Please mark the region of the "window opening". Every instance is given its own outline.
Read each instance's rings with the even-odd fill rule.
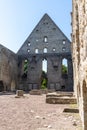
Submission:
[[[57,51],[55,50],[57,49],[53,48],[53,52]]]
[[[43,60],[42,61],[42,68],[41,81],[41,89],[43,89],[47,88],[47,83],[48,79],[47,78],[47,60],[45,59]]]
[[[26,59],[25,58],[24,63],[23,70],[24,72],[22,76],[22,78],[27,78],[28,66],[28,60]]]
[[[56,30],[55,26],[53,29],[54,30]]]
[[[28,44],[29,47],[31,45],[29,41]]]
[[[36,32],[40,31],[38,30],[37,28]]]
[[[64,47],[63,46],[62,51],[65,51],[67,49]]]
[[[47,60],[45,58],[42,62],[42,71],[43,71],[47,73]]]
[[[64,46],[66,42],[64,39],[63,42]]]
[[[29,54],[30,50],[30,49],[28,49],[27,51]]]
[[[47,43],[48,41],[48,40],[47,36],[44,36],[44,42]]]
[[[68,61],[65,57],[63,60],[62,58],[62,76],[65,78],[67,78],[68,74]]]
[[[39,50],[38,52],[38,49],[35,49],[35,53],[38,54]]]
[[[46,53],[47,53],[47,48],[44,48],[43,52]]]

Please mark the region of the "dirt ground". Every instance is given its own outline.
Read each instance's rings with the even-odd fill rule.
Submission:
[[[71,113],[65,113],[63,112],[64,108],[71,107],[75,107],[72,105],[67,105],[55,104],[57,105],[51,104],[47,104],[45,103],[46,95],[42,95],[38,96],[34,95],[25,94],[25,97],[19,98],[15,98],[15,96],[14,94],[8,95],[0,95],[0,130],[82,130],[81,126],[81,122],[80,119],[79,114]]]

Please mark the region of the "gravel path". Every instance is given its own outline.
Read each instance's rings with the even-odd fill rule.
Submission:
[[[56,104],[57,105],[50,104],[46,104],[45,101],[46,95],[38,96],[33,95],[25,94],[25,97],[19,98],[15,98],[15,95],[0,95],[0,130],[40,130],[37,128],[46,128],[43,130],[82,130],[81,127],[81,122],[78,114],[70,113],[65,113],[63,112],[64,108],[70,107],[70,105],[66,105]]]

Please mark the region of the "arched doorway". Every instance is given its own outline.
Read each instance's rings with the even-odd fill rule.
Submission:
[[[43,89],[47,88],[47,80],[48,82],[47,75],[47,61],[48,60],[44,59],[42,61],[42,68],[41,81],[41,88]]]

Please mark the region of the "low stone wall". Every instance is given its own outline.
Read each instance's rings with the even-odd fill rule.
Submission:
[[[41,90],[33,89],[35,90],[32,90],[28,93],[31,95],[41,95],[42,94]]]
[[[71,97],[75,96],[73,94],[73,92],[52,92],[54,93],[49,93],[45,96],[48,97],[61,97],[66,96]]]
[[[53,93],[48,93],[46,96],[46,103],[55,104],[76,104],[77,103],[76,99],[73,95],[73,93],[67,92],[61,92],[55,93],[57,92]]]
[[[46,94],[55,92],[55,89],[41,89],[42,94]]]
[[[43,94],[52,93],[56,90],[53,89],[34,89],[30,91],[29,94],[34,95],[39,95]]]
[[[62,97],[47,97],[46,99],[46,103],[55,104],[76,104],[77,102],[76,103],[76,98]]]

